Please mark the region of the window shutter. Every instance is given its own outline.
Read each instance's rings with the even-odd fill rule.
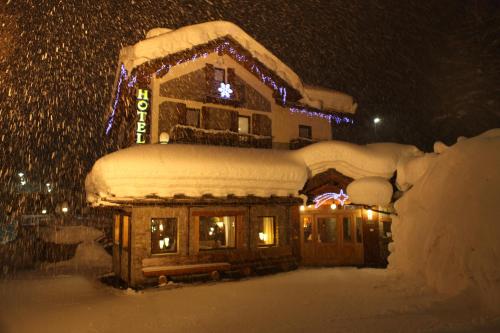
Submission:
[[[237,82],[236,78],[235,69],[233,68],[228,68],[227,71],[227,83],[229,83],[233,92],[231,99],[236,100],[240,100],[240,93],[238,85],[237,87]]]
[[[252,133],[257,135],[268,136],[272,136],[272,122],[270,118],[268,116],[259,114],[253,114],[252,117]]]
[[[215,69],[213,65],[207,63],[205,67],[206,88],[206,95],[209,96],[217,96],[217,88],[215,82]]]
[[[201,128],[208,129],[209,121],[209,111],[206,107],[202,107],[201,112]]]
[[[238,112],[232,111],[231,112],[231,123],[230,130],[233,132],[238,132],[238,116],[239,116]]]
[[[177,103],[176,108],[177,110],[178,124],[183,125],[187,125],[187,115],[186,104],[182,103]]]

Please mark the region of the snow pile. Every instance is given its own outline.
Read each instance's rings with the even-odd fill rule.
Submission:
[[[103,232],[96,229],[84,226],[58,226],[54,227],[41,227],[39,237],[46,242],[50,242],[58,244],[76,244],[82,242],[91,242],[96,239],[102,236]]]
[[[401,158],[412,156],[419,156],[424,154],[414,146],[389,143],[385,143],[371,144],[363,146],[341,141],[326,141],[307,146],[294,152],[303,159],[309,170],[311,177],[332,168],[345,175],[354,179],[374,176],[388,179],[392,177]]]
[[[140,41],[134,45],[123,48],[120,53],[120,60],[129,72],[136,67],[146,62],[192,48],[223,37],[229,36],[244,47],[250,54],[261,62],[299,92],[303,97],[301,103],[320,109],[324,106],[332,106],[339,111],[353,113],[356,108],[356,104],[346,102],[346,98],[341,98],[337,103],[335,99],[339,96],[333,93],[315,93],[311,90],[307,91],[304,87],[298,75],[262,45],[233,23],[224,21],[213,21],[184,27],[174,30],[159,28],[152,29],[147,35],[145,40]]]
[[[164,197],[171,197],[178,195],[197,197],[207,194],[218,196],[234,195],[239,196],[255,195],[263,197],[297,195],[307,179],[307,171],[302,162],[287,151],[196,145],[156,145],[136,146],[118,151],[99,159],[86,179],[87,200],[98,205],[100,200],[107,201],[121,201],[129,199],[146,199],[151,196]]]
[[[79,244],[76,250],[75,256],[69,260],[55,263],[48,263],[44,265],[45,269],[61,269],[74,271],[89,270],[104,272],[109,271],[111,267],[111,257],[98,242],[94,240],[103,236],[103,232],[93,228],[84,226],[58,226],[57,228],[50,227],[40,228],[40,238],[47,242],[51,242],[59,244]]]
[[[363,177],[350,183],[347,187],[347,194],[349,197],[351,202],[359,204],[387,206],[391,202],[393,191],[391,183],[383,177]]]
[[[331,109],[354,114],[357,108],[357,103],[354,102],[352,96],[348,95],[344,93],[333,90],[320,87],[306,86],[305,87],[305,92],[309,97],[309,99],[317,101],[321,103],[320,109]]]
[[[492,130],[474,138],[462,140],[445,150],[440,154],[422,158],[416,161],[410,160],[398,167],[398,175],[402,169],[406,175],[403,182],[407,186],[412,186],[395,205],[398,216],[393,218],[392,232],[394,241],[389,259],[389,268],[403,273],[410,277],[419,277],[430,286],[443,293],[450,295],[465,293],[478,296],[489,309],[500,313],[500,210],[500,129]]]

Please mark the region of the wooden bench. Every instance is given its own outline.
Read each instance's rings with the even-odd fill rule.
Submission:
[[[188,275],[192,274],[209,273],[214,280],[220,279],[220,272],[227,271],[231,269],[231,265],[226,262],[220,262],[218,263],[195,264],[187,265],[156,266],[144,267],[142,269],[143,275],[146,277],[175,276]]]

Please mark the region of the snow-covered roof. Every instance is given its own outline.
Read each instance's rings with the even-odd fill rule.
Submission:
[[[179,195],[198,197],[208,194],[218,197],[224,197],[229,195],[242,196],[254,195],[260,197],[297,195],[309,177],[332,168],[351,178],[358,179],[365,177],[381,177],[387,179],[391,178],[401,157],[410,155],[415,156],[422,153],[415,147],[388,143],[363,146],[337,141],[328,141],[314,144],[296,151],[240,148],[217,146],[173,144],[167,145],[154,144],[135,146],[106,155],[97,161],[86,179],[87,200],[95,205],[115,202],[147,199],[152,197],[169,198]]]
[[[213,21],[204,23],[187,26],[174,30],[163,28],[156,28],[149,31],[145,39],[131,46],[123,48],[120,53],[120,61],[129,72],[136,67],[149,61],[161,58],[225,37],[229,36],[243,47],[255,58],[261,62],[277,75],[300,93],[303,98],[299,101],[304,105],[319,109],[332,109],[343,112],[354,113],[356,105],[343,94],[341,95],[333,90],[310,88],[306,89],[297,74],[257,41],[233,23],[224,21]]]
[[[308,177],[302,161],[286,151],[198,145],[165,145],[155,144],[130,147],[107,155],[98,160],[86,180],[87,197],[89,201],[97,204],[101,201],[125,201],[133,199],[145,199],[153,195],[163,198],[170,198],[176,195],[183,195],[197,197],[207,194],[218,196],[234,195],[239,196],[255,195],[260,197],[297,195]]]

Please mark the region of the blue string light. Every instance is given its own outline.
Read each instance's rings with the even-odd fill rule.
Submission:
[[[287,92],[286,87],[280,86],[269,76],[265,75],[257,65],[253,61],[249,67],[251,71],[257,75],[264,84],[269,85],[276,91],[278,92],[281,97],[282,104],[286,106],[287,98]],[[293,113],[298,113],[305,114],[310,117],[317,117],[327,119],[331,124],[332,120],[338,124],[343,123],[355,123],[352,119],[346,116],[342,117],[336,115],[313,111],[310,111],[304,108],[291,107],[289,110]],[[112,109],[112,113],[108,122],[106,130],[106,134],[108,134],[112,127],[121,92],[122,85],[123,81],[128,79],[127,71],[123,63],[121,67],[119,80],[117,86],[117,90]],[[228,41],[225,41],[224,43],[217,46],[213,51],[219,54],[225,51],[229,53],[237,60],[242,63],[248,63],[249,59],[245,56],[238,53],[237,50],[232,47]],[[193,54],[192,58],[178,60],[175,65],[177,65],[196,60],[200,58],[205,58],[210,54],[207,52]],[[159,69],[154,72],[157,76],[165,70],[167,74],[172,66],[167,64],[162,64]],[[137,75],[133,75],[127,84],[127,88],[133,88],[137,82]],[[148,76],[151,78],[153,73]]]
[[[344,202],[349,199],[349,196],[343,192],[342,188],[339,193],[328,192],[320,195],[314,198],[315,205],[315,209],[316,208],[320,207],[323,203],[331,199],[338,200],[342,206],[346,203]]]

